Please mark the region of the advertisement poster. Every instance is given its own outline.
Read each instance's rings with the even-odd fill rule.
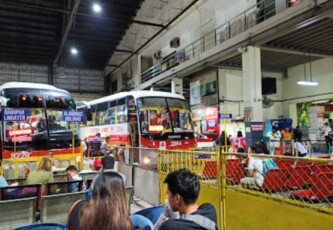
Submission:
[[[218,113],[218,108],[212,107],[208,108],[206,108],[204,112],[205,113],[206,129],[206,133],[219,134],[219,125],[218,120],[219,122]]]
[[[218,103],[217,81],[217,72],[215,71],[211,71],[213,72],[206,73],[194,78],[191,82],[190,85],[190,104],[192,105],[196,105],[200,104],[206,106],[213,105],[217,105]]]
[[[297,115],[298,125],[301,127],[310,127],[310,120],[309,116],[310,112],[311,102],[307,102],[303,103],[297,103]]]

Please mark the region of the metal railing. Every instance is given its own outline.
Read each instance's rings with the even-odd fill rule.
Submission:
[[[147,70],[141,73],[141,84],[184,62],[185,62],[226,41],[277,14],[290,7],[291,4],[283,0],[278,1],[272,0],[263,0],[242,12],[230,20],[191,43],[184,48],[177,50],[158,61],[158,62]]]

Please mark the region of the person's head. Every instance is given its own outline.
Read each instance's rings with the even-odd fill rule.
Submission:
[[[328,126],[328,122],[325,122],[324,125],[326,128]]]
[[[110,136],[106,136],[105,139],[105,140],[107,144],[110,140]]]
[[[104,170],[107,169],[113,169],[114,167],[114,158],[110,156],[104,156],[106,157],[102,158],[102,167]]]
[[[226,134],[227,133],[223,130],[222,132],[221,130],[221,136],[225,136]]]
[[[290,128],[287,126],[285,129],[285,131],[290,132]]]
[[[100,133],[96,133],[95,137],[96,136],[97,137],[101,137],[101,134]]]
[[[243,137],[242,131],[238,131],[237,133],[237,137]]]
[[[200,189],[200,185],[198,176],[192,173],[186,169],[182,169],[175,171],[168,174],[164,181],[167,185],[167,191],[168,199],[170,206],[173,211],[179,211],[182,215],[182,210],[187,206],[195,204],[199,195]]]
[[[50,172],[52,171],[52,160],[50,158],[44,157],[44,159],[43,157],[39,163],[37,170],[44,170]]]
[[[278,130],[278,126],[273,126],[272,128],[273,132],[279,131]]]
[[[76,174],[77,176],[77,168],[73,165],[71,165],[66,168],[66,173],[68,177],[68,178],[72,179]]]
[[[80,229],[83,230],[97,229],[101,230],[116,229],[120,229],[129,230],[131,227],[129,219],[127,207],[126,202],[125,189],[123,181],[120,175],[116,172],[105,172],[97,177],[94,186],[92,193],[92,198],[88,204],[82,208],[80,215]]]
[[[257,147],[253,145],[249,147],[249,152],[253,154],[259,153],[258,152]]]
[[[331,118],[328,120],[330,124],[331,122],[332,124],[333,120]]]

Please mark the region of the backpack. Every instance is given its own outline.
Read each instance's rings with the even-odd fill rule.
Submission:
[[[182,219],[191,221],[195,223],[201,227],[207,230],[216,230],[217,228],[216,223],[207,217],[204,216],[199,214],[189,215],[191,214],[184,214],[183,216],[182,214],[180,218]]]
[[[256,142],[254,145],[259,153],[269,154],[269,151],[266,144],[263,140]]]
[[[275,162],[271,159],[267,159],[269,160],[264,160],[263,163],[263,176],[265,176],[268,170],[271,169],[277,169],[278,167]]]

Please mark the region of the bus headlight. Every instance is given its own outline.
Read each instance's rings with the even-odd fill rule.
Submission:
[[[148,157],[144,157],[142,160],[143,164],[150,164],[150,158]]]

